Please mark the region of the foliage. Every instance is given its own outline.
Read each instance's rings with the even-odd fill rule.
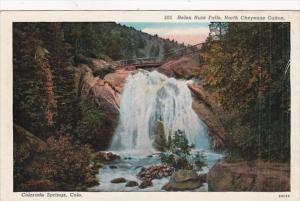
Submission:
[[[81,145],[71,140],[70,136],[66,135],[63,135],[56,138],[52,136],[43,144],[38,148],[38,152],[41,156],[32,167],[38,175],[44,179],[49,180],[53,185],[53,190],[77,190],[84,189],[84,185],[89,183],[94,174],[93,167],[91,166],[93,157],[92,156],[92,150],[86,145]]]
[[[203,152],[197,152],[194,156],[191,152],[191,149],[194,145],[190,145],[185,135],[184,131],[179,130],[175,132],[173,136],[169,136],[168,138],[167,151],[160,154],[160,158],[162,163],[168,164],[176,169],[194,169],[201,170],[205,165],[206,167],[206,157]]]
[[[225,33],[227,28],[227,24],[229,23],[223,22],[211,22],[209,25],[209,29],[210,31],[209,36],[213,38],[215,40],[219,40]]]
[[[89,22],[89,23],[83,22],[85,23],[63,23],[63,30],[65,34],[66,41],[74,47],[73,52],[74,55],[82,54],[88,57],[98,58],[102,55],[106,55],[110,57],[114,60],[125,59],[131,59],[139,57],[159,56],[161,52],[160,53],[160,48],[166,45],[171,48],[179,48],[180,46],[174,41],[166,40],[138,31],[131,27],[122,26],[122,25],[112,22],[93,23]]]
[[[58,136],[63,133],[71,133],[75,136],[78,118],[80,114],[77,95],[75,90],[74,69],[71,65],[72,61],[69,51],[70,47],[64,40],[63,34],[60,23],[14,23],[13,36],[14,53],[13,57],[14,97],[13,113],[14,123],[22,126],[42,140],[46,140],[50,137]],[[16,184],[15,188],[19,190],[25,189],[30,190],[44,189],[38,186],[44,184],[45,190],[50,190],[59,184],[52,184],[52,180],[42,172],[40,168],[44,161],[38,161],[37,156],[44,159],[48,157],[46,151],[42,151],[37,152],[37,147],[32,145],[28,133],[26,138],[22,137],[18,137],[18,133],[14,128],[14,161],[14,181]],[[71,142],[65,146],[59,143],[60,149],[68,149],[71,151],[80,150],[76,144],[73,150]],[[62,166],[66,165],[63,161],[58,158],[54,158],[52,162]],[[47,150],[53,153],[57,151],[57,157],[61,157],[59,147],[55,147],[58,149]],[[88,171],[83,173],[86,169],[80,172],[84,175],[79,175],[79,178],[90,175]],[[60,175],[65,182],[72,182],[68,177]],[[87,159],[90,157],[88,152],[81,150],[85,152]],[[73,184],[65,184],[71,188]],[[79,161],[74,160],[74,166]],[[77,152],[74,152],[74,157],[76,156]],[[37,173],[40,172],[40,178]]]
[[[203,47],[201,56],[203,60],[202,73],[203,82],[206,86],[217,98],[226,110],[226,117],[223,121],[229,134],[233,137],[237,147],[229,152],[236,151],[241,152],[243,157],[250,159],[259,158],[269,160],[289,160],[290,156],[290,83],[288,70],[290,55],[290,23],[213,23],[210,25],[211,33]]]
[[[46,47],[49,52],[49,61],[52,68],[53,76],[53,81],[55,85],[54,91],[57,98],[57,106],[56,127],[61,133],[67,132],[71,132],[76,126],[78,119],[79,108],[77,104],[79,102],[78,98],[76,94],[75,85],[75,70],[72,66],[71,55],[71,46],[65,42],[64,34],[62,30],[62,23],[39,23],[38,26],[41,38],[43,40]]]
[[[49,132],[52,132],[54,125],[54,118],[56,114],[56,98],[53,91],[54,86],[53,84],[51,67],[49,61],[49,54],[41,40],[40,41],[38,32],[36,31],[37,27],[35,24],[30,24],[26,23],[22,24],[14,23],[13,60],[14,91],[13,114],[14,122],[25,127],[30,131],[35,133],[39,133],[39,137],[46,138]]]
[[[105,118],[107,118],[103,108],[93,99],[84,98],[86,99],[81,100],[80,104],[81,114],[82,115],[80,123],[78,124],[77,131],[77,138],[83,143],[87,143],[89,144],[96,149],[100,148],[96,146],[99,145],[99,141],[106,141],[102,138],[106,138],[105,133],[99,133],[99,130],[104,130],[102,129],[105,125]]]
[[[81,145],[76,142],[68,135],[63,135],[58,137],[54,137],[55,135],[49,138],[45,142],[36,137],[21,127],[14,124],[14,132],[15,136],[14,141],[14,190],[19,191],[26,191],[31,190],[39,191],[46,190],[83,190],[91,184],[95,185],[96,181],[95,173],[95,168],[92,163],[94,155],[88,145]]]
[[[181,154],[182,153],[186,154],[190,154],[191,148],[193,148],[193,145],[189,145],[188,141],[185,135],[185,132],[180,130],[176,130],[173,136],[169,136],[168,138],[167,147],[168,150],[177,155]]]
[[[153,57],[158,57],[160,52],[160,49],[158,45],[154,46],[155,45],[152,45],[150,51],[150,56]]]
[[[47,50],[39,46],[38,45],[36,52],[35,57],[37,64],[38,67],[40,67],[39,75],[40,75],[42,82],[43,91],[42,92],[45,97],[43,101],[44,114],[44,118],[46,122],[47,126],[52,126],[54,123],[54,116],[56,113],[56,98],[54,94],[54,84],[53,82],[51,68],[47,58],[46,57]]]

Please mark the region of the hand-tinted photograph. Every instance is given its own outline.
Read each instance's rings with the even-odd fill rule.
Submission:
[[[246,192],[275,192],[290,191],[290,117],[291,111],[290,96],[290,22],[236,22],[180,23],[142,22],[13,22],[13,183],[15,192],[28,191],[147,192],[185,191],[192,192]]]

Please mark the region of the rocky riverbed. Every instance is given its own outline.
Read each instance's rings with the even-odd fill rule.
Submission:
[[[142,155],[139,153],[124,153],[113,152],[120,156],[120,158],[113,157],[115,160],[105,162],[99,170],[97,177],[100,184],[89,189],[89,191],[114,192],[129,192],[146,191],[150,192],[165,191],[182,191],[186,190],[191,191],[207,191],[208,189],[207,181],[203,177],[208,171],[222,156],[221,154],[217,154],[212,152],[206,151],[208,166],[197,172],[191,171],[193,172],[175,173],[175,168],[161,164],[158,153],[147,155]],[[178,184],[178,178],[181,179]]]

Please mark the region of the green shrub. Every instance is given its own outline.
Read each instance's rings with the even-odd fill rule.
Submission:
[[[199,152],[197,152],[194,156],[194,163],[196,168],[201,170],[202,168],[202,167],[206,166],[207,157],[205,156],[203,151]]]
[[[43,144],[37,149],[39,156],[31,166],[32,170],[39,176],[35,180],[47,180],[52,184],[51,188],[46,190],[60,190],[58,191],[69,190],[73,191],[80,190],[86,190],[87,186],[96,185],[97,181],[95,175],[94,168],[92,164],[93,158],[93,153],[88,145],[82,145],[77,143],[73,141],[69,135],[62,135],[57,138],[53,137],[48,138],[45,144]]]
[[[169,136],[168,139],[167,147],[167,151],[164,152],[160,154],[160,158],[161,162],[169,165],[173,167],[178,170],[179,169],[187,169],[192,170],[190,169],[201,170],[206,164],[206,156],[205,156],[203,151],[199,152],[197,152],[194,156],[191,152],[191,150],[194,146],[189,144],[189,143],[185,135],[184,131],[179,130],[175,132],[173,136]]]
[[[114,72],[114,69],[110,68],[112,67],[107,67],[105,68],[101,68],[93,71],[93,74],[96,78],[97,76],[100,77],[102,79],[108,74]]]
[[[14,147],[18,153],[14,153],[14,191],[78,191],[85,190],[89,187],[99,184],[96,175],[99,167],[98,164],[93,163],[95,155],[88,145],[84,145],[74,142],[69,135],[62,135],[58,137],[51,137],[46,140],[46,142],[40,141],[29,144],[29,137],[33,137],[26,132],[25,135],[26,139],[14,145]]]

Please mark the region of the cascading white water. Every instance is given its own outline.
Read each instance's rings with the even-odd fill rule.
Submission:
[[[120,120],[111,145],[111,150],[134,151],[145,153],[153,152],[154,150],[152,145],[155,137],[155,127],[158,121],[162,123],[164,128],[165,138],[167,139],[168,135],[173,133],[179,129],[184,131],[189,142],[195,145],[195,148],[200,149],[209,149],[209,144],[206,126],[199,118],[192,108],[192,98],[191,93],[186,84],[187,81],[177,80],[173,78],[169,78],[162,74],[156,71],[150,72],[143,70],[139,70],[136,74],[131,75],[127,78],[121,98],[120,109]]]

